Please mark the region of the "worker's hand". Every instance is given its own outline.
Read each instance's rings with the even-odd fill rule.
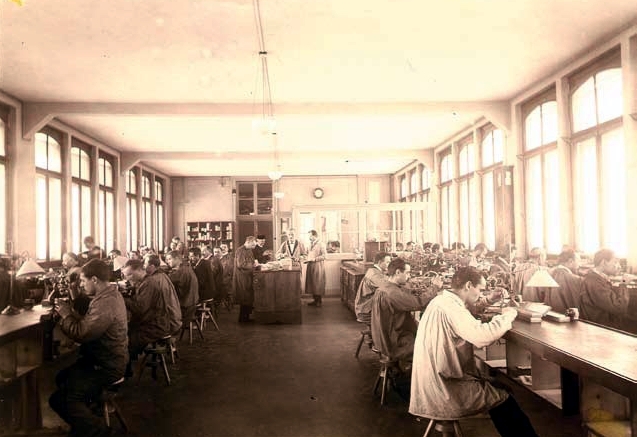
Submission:
[[[71,309],[70,302],[66,300],[58,299],[54,307],[55,312],[63,319],[69,315],[71,314]]]
[[[489,304],[493,304],[497,302],[502,299],[503,294],[504,290],[503,289],[499,287],[495,287],[494,289],[490,291],[486,297]]]
[[[512,322],[517,317],[518,313],[516,309],[511,307],[503,307],[502,310],[502,315],[506,318],[511,320]]]

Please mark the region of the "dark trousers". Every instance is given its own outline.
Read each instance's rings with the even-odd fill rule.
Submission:
[[[253,306],[249,305],[240,305],[239,319],[237,320],[241,323],[242,322],[246,322],[250,320],[249,317],[252,312],[253,308]]]
[[[509,395],[506,401],[489,411],[490,416],[497,430],[502,437],[538,437],[533,427],[525,413],[521,409],[513,397]]]
[[[88,406],[91,401],[97,400],[103,388],[110,382],[108,376],[101,371],[95,370],[93,366],[80,359],[71,366],[60,371],[56,377],[57,390],[49,397],[49,405],[61,418],[71,426],[71,434],[84,437],[96,437],[108,434],[108,429],[102,417],[94,414]]]
[[[313,300],[318,304],[322,304],[322,295],[313,295]]]

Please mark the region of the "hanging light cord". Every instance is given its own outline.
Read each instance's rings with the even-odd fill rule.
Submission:
[[[259,0],[253,0],[256,30],[258,40],[259,50],[258,54],[259,54],[261,61],[262,79],[263,77],[262,86],[262,94],[263,98],[262,105],[262,115],[264,119],[267,117],[273,117],[273,109],[271,92],[267,57],[268,53],[265,47],[265,43],[261,15]]]

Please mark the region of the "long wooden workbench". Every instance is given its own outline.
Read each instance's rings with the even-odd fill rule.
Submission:
[[[531,382],[526,386],[562,408],[565,414],[579,414],[586,429],[598,435],[610,437],[621,436],[637,437],[637,340],[637,336],[582,321],[567,323],[557,323],[546,321],[531,323],[515,321],[512,329],[505,334],[506,346],[506,373],[511,377],[520,379],[519,375],[530,368]],[[559,396],[551,398],[550,391],[557,392]]]
[[[254,271],[254,318],[257,323],[293,323],[298,324],[302,323],[301,302],[301,270],[298,266],[281,270],[265,271]]]

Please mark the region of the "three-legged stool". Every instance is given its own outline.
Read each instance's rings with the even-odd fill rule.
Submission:
[[[423,437],[428,437],[432,429],[434,429],[442,434],[443,437],[463,437],[463,435],[458,420],[444,420],[430,419],[429,423]]]

